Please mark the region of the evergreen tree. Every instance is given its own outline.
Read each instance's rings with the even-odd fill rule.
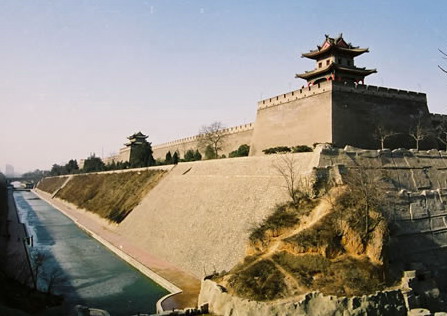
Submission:
[[[84,161],[83,172],[95,172],[104,171],[105,169],[105,165],[103,161],[98,157],[96,157],[93,153],[91,156]]]
[[[193,161],[195,160],[194,151],[195,150],[190,149],[188,150],[187,150],[184,156],[184,160],[187,161]]]
[[[169,150],[166,154],[165,159],[165,164],[171,164],[173,163],[173,159],[172,155],[170,151]]]
[[[79,167],[76,160],[72,159],[65,165],[65,168],[68,174],[73,174],[78,172],[79,171]]]
[[[177,151],[175,151],[173,156],[172,157],[172,163],[176,165],[177,163],[178,165],[179,159],[179,155]]]
[[[151,147],[151,143],[150,143],[145,140],[140,144],[132,146],[131,151],[129,164],[131,168],[137,168],[151,166],[155,164],[155,161],[153,157],[153,152]]]
[[[198,150],[197,148],[196,151],[194,153],[194,159],[195,161],[203,159],[202,158],[202,156]]]

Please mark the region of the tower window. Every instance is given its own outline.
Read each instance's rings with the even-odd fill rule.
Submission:
[[[326,65],[329,65],[330,64],[330,60],[327,60],[326,63]]]
[[[318,62],[320,63],[318,64],[320,69],[322,66],[322,62]]]

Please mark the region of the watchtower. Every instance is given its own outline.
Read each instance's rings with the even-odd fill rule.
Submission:
[[[325,39],[321,46],[317,46],[317,50],[312,50],[308,53],[302,54],[302,57],[312,59],[316,61],[316,68],[311,71],[307,71],[301,74],[297,74],[295,78],[301,78],[307,80],[308,87],[323,81],[336,81],[354,83],[364,83],[364,78],[369,75],[377,72],[376,69],[357,68],[354,63],[354,58],[364,53],[369,52],[368,48],[361,48],[352,46],[351,43],[346,43],[341,34],[338,37],[334,38],[329,37],[329,35],[325,35]]]
[[[307,81],[307,85],[299,89],[259,101],[250,150],[250,155],[262,155],[262,150],[272,147],[306,145],[311,146],[315,143],[331,143],[338,147],[348,145],[368,149],[378,149],[379,142],[374,135],[379,127],[393,132],[396,136],[387,140],[386,147],[391,148],[403,147],[408,148],[414,147],[414,142],[408,135],[409,131],[416,124],[421,124],[428,129],[432,127],[425,94],[416,92],[382,87],[363,85],[365,77],[378,71],[375,69],[357,68],[354,63],[355,57],[368,52],[367,48],[355,47],[345,41],[341,35],[335,38],[326,35],[322,45],[302,56],[316,61],[316,69],[295,76]],[[436,144],[427,144],[421,147],[435,148]]]

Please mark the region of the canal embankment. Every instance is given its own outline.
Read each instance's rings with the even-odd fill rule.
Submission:
[[[280,162],[274,155],[264,157],[249,157],[182,163],[168,170],[161,180],[146,193],[130,212],[118,223],[114,223],[92,211],[88,212],[87,198],[98,199],[113,190],[119,190],[122,186],[111,189],[107,179],[96,187],[86,190],[85,186],[72,185],[82,181],[75,179],[86,175],[74,175],[63,185],[60,189],[46,193],[37,190],[38,194],[73,219],[79,225],[94,233],[112,245],[182,290],[181,294],[169,297],[162,304],[165,309],[180,308],[196,306],[200,287],[200,279],[216,271],[228,270],[245,256],[245,243],[251,229],[268,216],[275,205],[287,199],[284,181],[274,166]],[[302,153],[293,155],[298,174],[311,173],[319,158],[319,153]],[[77,189],[88,192],[78,201],[70,203],[67,198],[78,194]],[[109,173],[89,174],[93,183]],[[120,200],[121,192],[109,197],[109,202]],[[137,174],[143,170],[134,169],[119,172]],[[134,195],[129,191],[126,195]]]
[[[113,231],[113,224],[94,214],[78,208],[74,205],[57,198],[52,198],[51,194],[36,189],[32,192],[68,217],[77,225],[91,236],[100,242],[111,251],[130,264],[142,273],[163,287],[171,293],[162,298],[158,304],[157,308],[161,307],[165,310],[174,309],[172,308],[181,309],[188,307],[193,307],[197,305],[197,300],[200,289],[200,281],[193,276],[182,271],[171,264],[157,258],[146,251],[135,246],[123,236],[119,235]]]
[[[26,227],[20,219],[14,197],[12,187],[8,186],[4,176],[0,173],[0,279],[0,315],[25,315],[41,312],[50,306],[59,305],[62,301],[61,297],[38,291],[36,282],[35,273],[32,267],[30,255],[30,249],[32,242]]]

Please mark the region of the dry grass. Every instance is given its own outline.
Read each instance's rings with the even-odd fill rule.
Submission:
[[[61,187],[68,178],[68,176],[63,176],[61,177],[55,177],[45,178],[40,181],[37,187],[39,189],[48,193],[52,194]]]
[[[297,282],[309,289],[309,291],[317,290],[327,295],[349,296],[369,294],[383,289],[384,285],[383,268],[371,263],[366,257],[358,258],[347,256],[338,257],[337,259],[331,260],[319,254],[313,254],[295,255],[285,252],[281,252],[274,255],[273,259],[286,270],[294,276]]]
[[[216,281],[226,282],[229,290],[241,297],[258,300],[273,300],[317,290],[327,295],[346,296],[354,296],[374,293],[385,288],[385,268],[382,262],[382,247],[378,248],[376,252],[370,252],[371,248],[386,242],[387,235],[386,222],[377,204],[371,205],[366,212],[365,200],[358,196],[355,190],[344,189],[336,200],[331,201],[329,211],[323,214],[317,206],[318,199],[299,206],[289,204],[278,207],[273,214],[252,231],[250,238],[251,248],[256,247],[256,251],[246,252],[255,254],[234,267],[227,275],[223,275]],[[302,221],[302,216],[322,214],[311,226],[307,221]]]
[[[161,170],[145,170],[146,171],[102,174],[94,174],[80,175],[73,177],[62,190],[57,193],[56,197],[63,199],[78,206],[116,223],[120,223],[138,204],[141,200],[158,182],[166,172]]]
[[[227,283],[231,286],[232,291],[238,296],[259,301],[271,300],[280,298],[285,295],[286,286],[284,280],[284,275],[277,269],[272,261],[268,260],[263,260],[251,265],[235,274],[232,274]]]
[[[315,205],[315,201],[302,199],[299,204],[289,203],[281,205],[277,205],[273,213],[269,216],[261,223],[252,229],[249,238],[250,242],[253,244],[260,242],[265,243],[269,236],[278,236],[286,230],[299,224],[302,217],[308,215]]]

